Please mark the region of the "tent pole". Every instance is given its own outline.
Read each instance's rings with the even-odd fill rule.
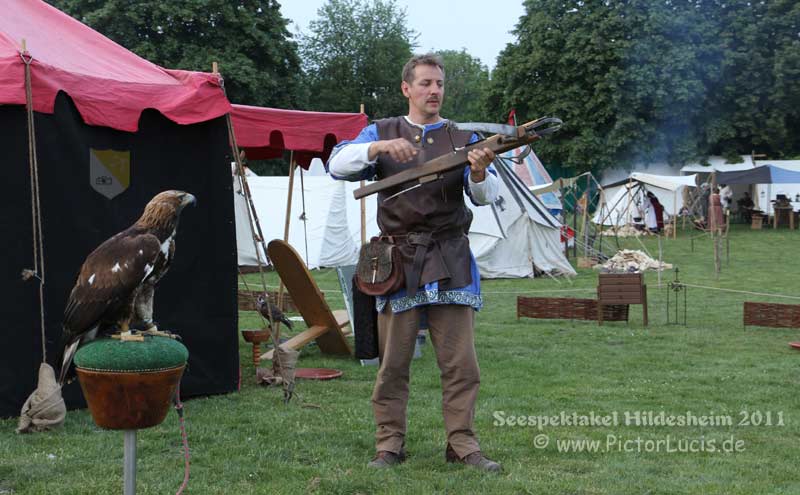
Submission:
[[[241,190],[247,202],[247,210],[250,229],[259,270],[263,291],[268,294],[267,284],[264,273],[262,259],[258,249],[259,241],[262,247],[264,256],[267,256],[267,248],[256,210],[252,199],[252,195],[245,175],[243,162],[244,151],[239,149],[235,134],[230,111],[226,116],[226,121],[231,149],[236,165],[237,174]],[[269,336],[276,348],[280,339],[280,327],[275,324],[271,316],[267,320],[259,313],[262,319],[274,330]],[[218,62],[212,62],[212,72],[218,77],[224,92],[223,78],[218,71]],[[246,279],[240,272],[241,279],[247,284]],[[268,307],[271,303],[267,296],[266,300]]]
[[[657,233],[658,243],[658,258],[659,263],[658,274],[658,287],[661,288],[661,278],[663,266],[663,257],[662,242],[662,238],[661,233]]]
[[[585,195],[586,201],[584,207],[582,222],[582,228],[584,236],[584,256],[588,258],[589,254],[586,252],[588,244],[588,226],[587,219],[590,200],[589,196],[590,186],[590,178],[587,174],[586,181],[586,186]]]
[[[361,231],[361,243],[362,245],[366,244],[366,197],[362,197],[360,200],[360,209]],[[362,102],[360,105],[360,113],[363,114],[365,113],[365,107]],[[365,184],[365,180],[362,179],[360,182],[360,187],[364,188]]]
[[[290,153],[290,159],[289,182],[287,198],[284,233],[284,241],[288,243],[289,241],[289,234],[291,214],[291,208],[293,191],[294,173],[296,165],[293,154],[293,149]],[[283,297],[284,285],[282,280],[280,281],[278,295],[278,303],[279,307],[282,311],[286,309],[284,303]]]
[[[577,197],[575,204],[573,208],[573,223],[574,227],[573,238],[573,257],[577,259],[577,233],[578,229],[577,218]]]
[[[674,241],[677,237],[677,216],[680,210],[676,211],[677,207],[677,190],[675,190],[673,194],[673,239]]]

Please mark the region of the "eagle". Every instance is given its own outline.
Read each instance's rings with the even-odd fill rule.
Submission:
[[[175,190],[168,190],[158,194],[150,200],[141,216],[132,226],[108,239],[91,252],[83,263],[64,312],[59,358],[55,363],[60,365],[59,384],[63,385],[67,379],[73,357],[79,346],[94,339],[98,335],[127,332],[132,328],[150,332],[157,331],[153,318],[153,299],[155,286],[168,270],[175,253],[175,238],[180,215],[185,206],[196,203],[196,198],[187,192]]]

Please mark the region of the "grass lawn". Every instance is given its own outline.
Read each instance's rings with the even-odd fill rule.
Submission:
[[[423,348],[423,358],[413,361],[408,437],[409,461],[393,470],[375,472],[364,467],[373,454],[373,423],[370,398],[376,367],[362,367],[354,360],[321,356],[315,346],[303,350],[300,367],[338,367],[345,375],[335,381],[297,383],[301,399],[284,406],[281,391],[256,385],[249,345],[241,341],[242,391],[233,394],[190,400],[185,405],[192,458],[190,494],[330,493],[411,493],[672,494],[800,494],[800,412],[798,396],[800,354],[786,345],[800,338],[799,329],[742,328],[742,300],[799,303],[795,300],[689,288],[688,326],[666,325],[666,285],[659,289],[655,272],[647,273],[650,326],[642,329],[640,306],[632,306],[630,324],[516,319],[516,294],[592,297],[597,277],[593,270],[581,270],[572,281],[537,279],[484,281],[485,308],[477,316],[476,345],[483,376],[475,420],[483,451],[504,465],[504,472],[496,477],[445,463],[438,372],[430,343]],[[15,420],[0,420],[0,494],[119,494],[122,484],[122,433],[95,428],[88,411],[71,411],[63,428],[49,434],[14,435]],[[665,261],[678,265],[682,282],[699,285],[800,296],[799,232],[737,229],[731,233],[730,264],[724,263],[719,281],[714,276],[711,240],[698,240],[692,253],[687,235],[663,243]],[[161,426],[139,432],[138,493],[142,494],[175,493],[184,476],[177,419],[172,413]],[[617,425],[510,426],[498,424],[515,416],[558,416],[563,412],[566,416],[617,415]],[[683,426],[627,424],[626,418],[640,411],[680,418],[714,416],[715,424]],[[343,308],[334,271],[314,273],[333,308]],[[258,322],[254,314],[241,313],[240,328],[254,328]],[[654,238],[644,240],[651,253],[658,253]],[[637,241],[627,239],[622,246],[638,248]]]

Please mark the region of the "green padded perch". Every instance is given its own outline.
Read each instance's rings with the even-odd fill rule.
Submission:
[[[74,358],[76,367],[86,370],[124,372],[144,372],[164,370],[178,367],[187,363],[189,353],[185,346],[176,340],[170,338],[158,336],[145,336],[145,342],[127,341],[107,338],[95,340],[85,345],[78,350]]]
[[[184,345],[168,337],[146,336],[144,341],[125,341],[107,338],[92,341],[79,349],[74,358],[79,381],[95,423],[102,428],[128,430],[146,428],[162,423],[168,411],[188,359],[188,351]]]

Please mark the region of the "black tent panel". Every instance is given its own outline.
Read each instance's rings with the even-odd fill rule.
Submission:
[[[148,201],[161,190],[178,189],[190,192],[198,198],[198,206],[184,210],[177,233],[175,261],[156,289],[154,316],[160,328],[180,334],[191,356],[181,387],[183,396],[225,393],[238,387],[238,353],[235,227],[229,164],[231,160],[225,118],[186,126],[175,124],[153,110],[142,113],[139,132],[129,133],[85,125],[68,97],[59,94],[54,114],[36,114],[35,121],[39,168],[45,271],[45,314],[48,359],[56,355],[64,306],[83,260],[101,242],[135,222]],[[33,267],[30,177],[28,161],[25,112],[22,106],[0,106],[0,144],[6,155],[0,174],[7,191],[0,200],[0,220],[8,259],[3,265],[0,306],[6,325],[0,332],[5,343],[0,349],[0,416],[16,416],[25,398],[33,390],[41,354],[38,291],[35,281],[21,281],[21,269]],[[90,150],[116,150],[125,160],[117,174],[122,190],[110,198],[100,192],[108,178],[92,170]],[[82,405],[78,383],[65,387],[64,394],[70,407]]]

